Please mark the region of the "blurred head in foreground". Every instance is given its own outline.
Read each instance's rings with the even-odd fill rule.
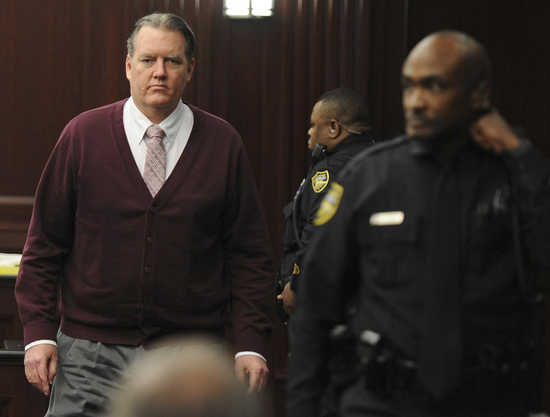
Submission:
[[[258,417],[266,415],[263,411],[258,397],[246,394],[246,388],[235,379],[233,359],[223,347],[207,339],[183,339],[168,345],[149,351],[132,365],[125,374],[121,387],[114,397],[110,417]]]

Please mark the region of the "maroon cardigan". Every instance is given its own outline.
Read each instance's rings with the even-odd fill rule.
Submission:
[[[70,336],[109,343],[136,345],[160,334],[195,331],[220,332],[229,321],[233,328],[235,350],[252,350],[265,355],[265,339],[270,329],[269,310],[273,297],[272,263],[264,219],[246,152],[238,133],[226,122],[193,106],[194,124],[188,144],[173,171],[155,198],[151,197],[131,153],[123,126],[123,100],[79,115],[65,127],[43,171],[36,193],[36,199],[15,291],[26,344],[39,339],[55,339],[59,321],[56,316],[56,304],[61,306],[61,330]]]

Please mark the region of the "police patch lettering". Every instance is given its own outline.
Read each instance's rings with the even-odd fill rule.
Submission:
[[[336,182],[333,181],[329,190],[323,199],[320,206],[315,218],[313,222],[314,225],[319,226],[324,224],[332,218],[336,212],[339,206],[344,190],[342,186]]]
[[[325,189],[329,182],[329,173],[328,169],[323,171],[318,171],[311,177],[313,191],[316,193],[319,193]]]

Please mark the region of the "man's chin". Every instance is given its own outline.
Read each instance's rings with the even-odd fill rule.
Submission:
[[[175,100],[170,97],[165,96],[161,97],[156,97],[148,101],[148,105],[153,108],[155,108],[162,109],[175,107],[177,103],[177,99]]]
[[[438,133],[430,129],[423,129],[407,128],[406,131],[407,136],[412,139],[423,140],[430,140],[436,137]]]

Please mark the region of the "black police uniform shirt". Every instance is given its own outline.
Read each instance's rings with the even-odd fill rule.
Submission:
[[[291,287],[296,291],[298,283],[298,278],[303,268],[302,262],[304,254],[314,229],[312,222],[325,194],[338,173],[349,160],[368,147],[374,142],[369,136],[352,134],[318,160],[314,162],[307,175],[298,188],[293,199],[283,209],[284,220],[283,251],[281,261],[280,276],[284,285],[291,280]],[[295,216],[297,232],[303,245],[301,249],[296,240],[293,222],[293,216]],[[297,213],[292,213],[294,208]],[[296,198],[296,204],[293,203]]]
[[[314,415],[321,393],[327,355],[329,329],[344,316],[348,299],[357,297],[357,307],[351,325],[357,336],[365,328],[379,333],[406,357],[415,360],[421,358],[422,335],[432,330],[424,328],[426,321],[446,320],[443,311],[427,311],[433,297],[427,290],[433,281],[441,281],[444,286],[449,277],[458,277],[458,293],[455,298],[460,317],[460,361],[465,366],[481,345],[506,346],[517,342],[521,321],[521,296],[516,269],[513,230],[513,218],[519,218],[520,238],[526,261],[532,266],[550,266],[550,238],[550,193],[548,160],[531,146],[523,144],[515,155],[498,156],[479,147],[466,137],[460,148],[450,156],[432,146],[430,142],[398,138],[373,147],[351,162],[332,185],[321,205],[314,223],[319,226],[311,243],[301,280],[294,320],[295,336],[291,342],[292,355],[289,367],[289,416]],[[440,251],[433,242],[434,216],[445,222],[445,216],[459,223],[453,235],[439,234],[440,243],[446,238],[456,249],[457,269],[445,271],[449,243],[443,243]],[[451,207],[435,190],[442,178],[453,178],[454,195]],[[513,217],[512,201],[519,214]],[[445,173],[452,167],[450,176]]]

